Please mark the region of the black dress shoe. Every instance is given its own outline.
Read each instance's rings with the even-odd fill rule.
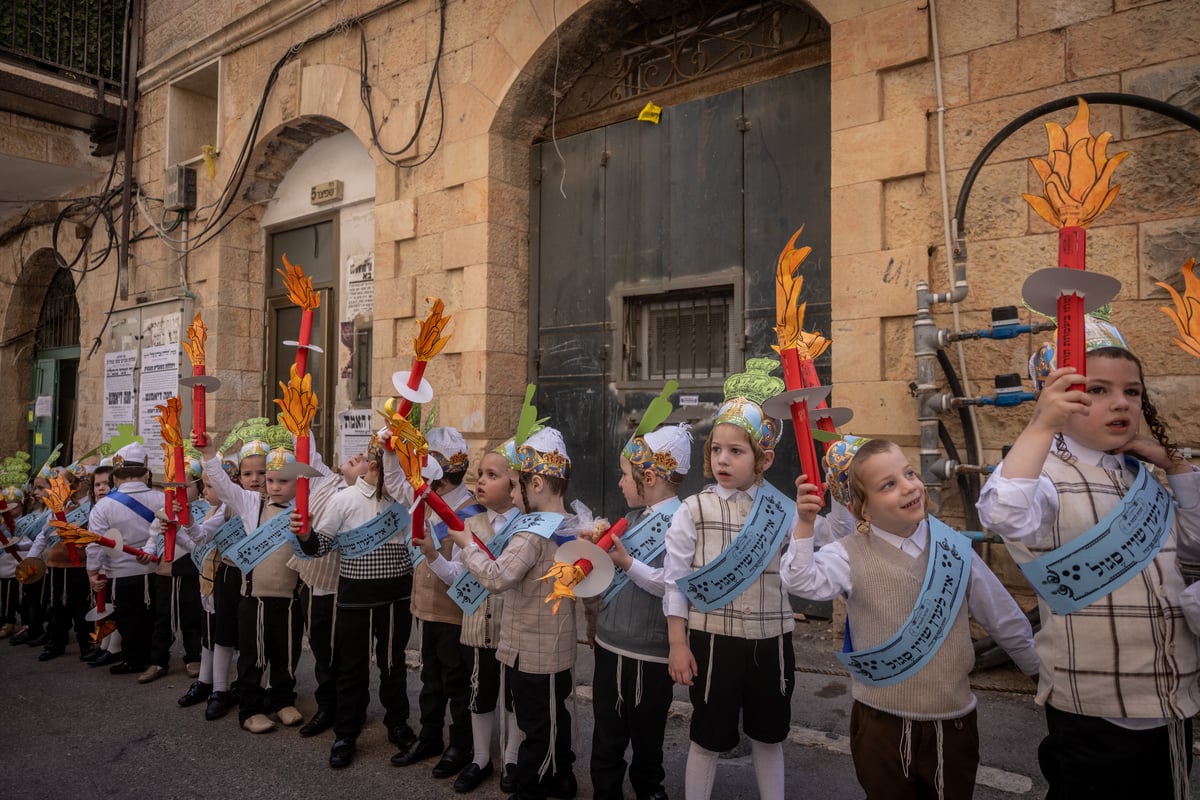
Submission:
[[[89,667],[100,667],[122,662],[122,653],[112,653],[108,651],[103,651],[101,655],[89,661]]]
[[[573,772],[565,772],[555,776],[550,780],[543,782],[543,789],[547,798],[556,798],[556,800],[572,800],[578,793],[578,785]]]
[[[95,647],[81,645],[79,656],[79,660],[83,662],[87,662],[100,654]]]
[[[208,699],[212,690],[212,684],[195,681],[191,685],[185,694],[177,700],[178,705],[182,707],[188,707],[193,706]]]
[[[41,634],[26,628],[25,629],[17,633],[9,640],[9,644],[13,646],[27,643],[31,639]]]
[[[438,763],[433,767],[432,774],[434,778],[444,778],[454,776],[463,770],[467,764],[472,762],[473,751],[468,748],[449,746]]]
[[[664,789],[660,788],[649,794],[636,794],[637,800],[668,800],[668,796]]]
[[[392,764],[398,766],[407,766],[443,753],[443,747],[440,742],[424,739],[418,739],[410,748],[394,755],[391,759]]]
[[[392,726],[388,731],[388,740],[398,748],[402,752],[407,751],[416,743],[417,739],[416,734],[412,731],[411,727],[406,724]]]
[[[330,752],[329,761],[330,768],[343,768],[349,766],[352,762],[356,747],[355,739],[350,738],[340,738],[335,740]]]
[[[493,767],[490,761],[485,767],[480,767],[472,761],[459,774],[453,785],[454,791],[460,793],[470,792],[476,788],[493,774]]]
[[[506,764],[500,779],[499,786],[502,792],[507,793],[512,793],[517,791],[517,781],[516,776],[517,764]]]
[[[50,635],[48,631],[47,631],[31,638],[25,642],[26,645],[32,647],[45,646],[49,643]]]
[[[132,664],[124,661],[109,668],[110,674],[116,675],[135,674],[140,674],[146,670],[146,666]]]
[[[205,719],[209,721],[213,721],[225,716],[228,711],[236,705],[236,701],[228,690],[220,692],[212,692],[209,697],[205,713]]]
[[[51,660],[64,654],[64,650],[50,647],[46,647],[38,657],[38,661],[43,662]]]
[[[335,716],[332,711],[324,710],[318,710],[308,722],[299,729],[299,735],[303,737],[312,737],[330,728],[335,723]],[[349,741],[353,742],[353,740],[348,739],[344,741]]]

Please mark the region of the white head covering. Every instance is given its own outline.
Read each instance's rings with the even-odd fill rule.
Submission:
[[[458,430],[452,427],[436,427],[430,429],[426,434],[430,457],[436,460],[444,472],[460,472],[466,470],[468,463],[468,445],[464,438]]]
[[[516,453],[520,471],[560,477],[566,477],[569,472],[570,462],[562,435],[558,430],[551,427],[545,427],[530,435],[518,449]]]
[[[686,422],[678,425],[664,426],[647,434],[643,437],[648,445],[655,454],[669,454],[675,461],[674,471],[681,475],[686,475],[690,468],[690,464],[693,439]]]
[[[146,466],[147,462],[147,453],[144,444],[137,442],[133,442],[119,449],[115,455],[113,460],[114,466],[118,467],[131,466]]]

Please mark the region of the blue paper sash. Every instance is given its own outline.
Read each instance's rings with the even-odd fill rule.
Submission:
[[[151,523],[155,518],[154,512],[135,498],[131,496],[114,489],[107,494],[106,498],[110,499],[122,505],[136,514],[146,522]]]
[[[1073,613],[1103,598],[1136,576],[1158,554],[1174,524],[1174,507],[1169,495],[1141,463],[1129,458],[1126,462],[1135,473],[1131,487],[1118,504],[1093,527],[1072,541],[1019,567],[1041,598],[1060,616]]]
[[[225,553],[243,573],[249,573],[272,553],[286,542],[289,537],[294,538],[290,530],[290,514],[293,504],[289,503],[286,508],[261,525],[244,538],[236,543],[231,551]]]
[[[336,549],[340,551],[342,558],[350,559],[362,557],[372,552],[384,543],[408,527],[410,523],[409,511],[401,504],[394,501],[388,508],[367,523],[347,531],[339,532],[336,539]]]
[[[665,550],[666,543],[665,536],[672,517],[681,504],[680,499],[676,498],[665,504],[658,510],[641,521],[621,538],[622,544],[633,559],[647,563],[652,561]],[[602,602],[607,604],[628,584],[629,576],[621,567],[614,567],[614,576],[609,586],[601,595]]]
[[[498,559],[515,534],[522,531],[527,531],[548,539],[553,536],[564,519],[563,515],[550,512],[535,512],[514,517],[487,543],[489,552]],[[488,590],[483,587],[471,572],[465,569],[449,587],[449,597],[469,616],[475,612],[489,595]]]
[[[933,516],[928,516],[929,536],[928,561],[920,595],[908,619],[891,638],[875,647],[836,655],[856,679],[873,686],[889,686],[913,676],[929,662],[941,647],[957,616],[967,593],[972,554],[970,542]]]
[[[435,547],[440,548],[447,536],[449,529],[445,522],[440,521],[431,526]],[[469,518],[485,511],[482,505],[476,503],[460,508],[454,512],[463,523]],[[424,552],[412,543],[410,538],[407,544],[414,569],[426,558]]]
[[[204,498],[200,498],[189,505],[190,515],[193,523],[197,523],[206,517],[211,510],[211,506]]]
[[[47,510],[40,512],[34,512],[23,516],[17,519],[13,536],[16,538],[34,539],[40,531],[45,525],[51,513]]]
[[[759,578],[776,555],[791,530],[795,513],[795,505],[769,483],[764,482],[760,487],[746,521],[732,543],[716,558],[700,569],[675,581],[688,597],[693,607],[705,613],[724,607],[737,598]]]
[[[215,540],[210,540],[200,545],[194,545],[190,553],[190,556],[197,569],[203,570],[204,563],[208,557],[217,547]]]
[[[238,542],[244,538],[246,534],[243,520],[239,517],[235,516],[223,523],[213,534],[211,540],[224,555],[230,554]]]

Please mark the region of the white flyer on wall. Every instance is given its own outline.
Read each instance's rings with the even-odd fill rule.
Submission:
[[[101,436],[104,442],[116,435],[118,425],[134,425],[135,399],[135,374],[138,354],[136,350],[123,350],[105,354],[103,419]]]
[[[374,412],[370,409],[350,409],[338,413],[339,427],[341,434],[341,445],[340,454],[343,459],[351,455],[364,452],[368,447],[372,432],[373,417]]]
[[[150,457],[152,468],[161,467],[161,429],[155,417],[159,415],[154,406],[166,403],[166,399],[178,393],[180,349],[177,343],[143,348],[138,399],[139,406],[138,421],[138,432],[143,438]]]

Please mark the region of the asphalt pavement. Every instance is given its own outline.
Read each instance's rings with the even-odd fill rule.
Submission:
[[[38,663],[39,649],[0,642],[0,683],[5,693],[0,731],[5,756],[0,798],[123,798],[324,798],[392,796],[401,791],[404,800],[455,796],[448,781],[431,777],[432,761],[398,769],[388,762],[395,749],[385,738],[380,705],[373,701],[354,765],[336,772],[326,765],[332,732],[305,740],[292,727],[257,736],[238,729],[235,712],[216,722],[204,721],[202,705],[184,709],[175,703],[190,684],[176,652],[170,673],[152,684],[138,685],[135,676],[112,676],[106,668],[90,669],[79,662],[73,644],[61,658]],[[837,639],[829,622],[800,622],[795,637],[798,672],[792,704],[792,733],[785,748],[788,798],[861,798],[848,750],[849,682],[833,655]],[[975,797],[990,800],[1043,797],[1046,790],[1036,766],[1036,749],[1044,729],[1043,717],[1032,701],[1032,683],[1009,666],[974,675],[980,713],[982,769]],[[572,708],[581,798],[591,798],[587,761],[591,738],[591,651],[580,645],[576,695]],[[690,708],[684,688],[677,687],[665,745],[668,795],[682,800]],[[713,797],[732,800],[758,797],[747,743],[721,759]],[[314,712],[312,658],[306,647],[298,672],[299,709],[307,716]],[[415,651],[410,650],[409,692],[415,717],[420,683]],[[470,795],[481,800],[502,798],[495,776]]]

